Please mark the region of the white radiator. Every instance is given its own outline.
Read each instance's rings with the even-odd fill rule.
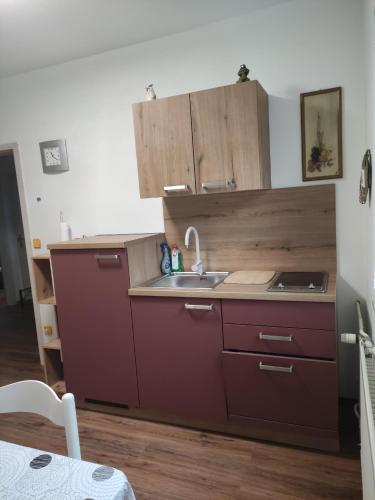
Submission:
[[[360,369],[360,428],[361,450],[362,486],[364,500],[375,500],[375,431],[374,427],[375,403],[375,362],[374,357],[375,353],[375,349],[371,340],[364,330],[363,325],[363,321],[359,302],[356,303],[358,318],[359,330],[358,335],[346,334],[342,334],[342,341],[348,343],[359,343]]]

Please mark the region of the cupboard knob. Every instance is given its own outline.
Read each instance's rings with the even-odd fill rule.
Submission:
[[[201,310],[212,311],[213,309],[213,304],[206,305],[202,304],[193,304],[185,303],[185,309],[190,310]]]
[[[290,375],[293,371],[293,365],[291,365],[287,367],[281,366],[267,365],[260,361],[259,364],[259,369],[265,371],[270,371],[279,372],[290,373]]]
[[[163,188],[166,193],[181,192],[186,192],[190,191],[190,186],[188,185],[166,185],[168,186],[164,186]]]
[[[202,182],[201,185],[202,189],[208,190],[219,189],[226,189],[230,190],[235,188],[236,184],[234,179],[228,179],[224,180],[210,181]]]
[[[120,257],[118,254],[97,254],[93,257],[97,260],[114,260],[118,261]]]
[[[278,341],[282,341],[291,342],[293,338],[292,335],[284,336],[275,335],[265,334],[263,332],[259,332],[259,334],[258,335],[260,340]]]

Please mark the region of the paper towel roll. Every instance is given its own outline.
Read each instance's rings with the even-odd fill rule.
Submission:
[[[71,229],[68,223],[61,221],[60,224],[60,241],[67,241],[71,239]]]

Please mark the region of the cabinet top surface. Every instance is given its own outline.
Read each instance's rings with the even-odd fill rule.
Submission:
[[[304,293],[282,292],[268,292],[267,290],[269,283],[259,285],[221,284],[211,290],[168,289],[152,288],[144,286],[132,288],[128,291],[130,296],[147,296],[170,297],[212,298],[252,300],[287,301],[302,302],[321,302],[336,303],[336,273],[329,273],[326,293]]]
[[[238,86],[239,85],[245,85],[249,86],[249,88],[253,87],[257,85],[263,88],[260,83],[256,80],[248,80],[250,81],[236,83],[232,83],[220,86],[220,85],[215,87],[188,92],[182,94],[178,94],[169,96],[161,97],[154,100],[146,101],[140,101],[132,104],[134,106],[146,104],[150,104],[167,99],[175,97],[179,97],[188,95],[192,94],[196,94],[201,92],[205,92],[213,90],[221,89]]]
[[[163,233],[144,233],[142,234],[125,234],[99,235],[82,238],[79,238],[67,241],[62,241],[48,244],[47,248],[51,250],[70,249],[108,248],[125,248],[133,244],[149,239],[160,237]]]

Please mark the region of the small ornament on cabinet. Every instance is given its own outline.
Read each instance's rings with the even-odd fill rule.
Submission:
[[[150,84],[146,86],[145,91],[146,89],[145,99],[146,101],[155,100],[156,98],[156,94],[153,87],[153,84]]]
[[[239,69],[238,73],[236,74],[240,77],[239,78],[236,83],[242,83],[240,82],[250,81],[250,79],[248,77],[248,75],[250,71],[246,66],[245,64],[242,64]]]

